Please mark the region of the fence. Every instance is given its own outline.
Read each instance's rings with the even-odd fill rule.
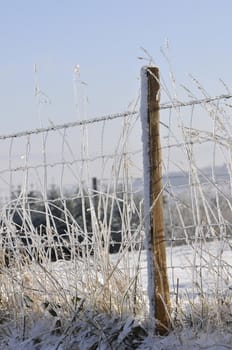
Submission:
[[[64,313],[76,312],[84,304],[106,312],[128,313],[147,317],[147,269],[144,245],[143,188],[143,172],[140,115],[136,110],[106,116],[7,135],[0,135],[1,164],[0,179],[3,196],[1,206],[1,302],[8,307],[13,305],[18,315],[24,315],[28,309],[41,312],[49,306],[58,315],[61,305]],[[167,264],[171,297],[172,323],[185,322],[188,314],[192,323],[200,324],[211,313],[220,314],[222,305],[217,302],[217,309],[210,309],[210,300],[226,301],[230,295],[231,277],[230,255],[231,251],[231,183],[232,173],[231,150],[230,93],[210,98],[196,81],[197,87],[203,98],[192,98],[187,102],[181,102],[174,99],[160,106],[161,143],[163,158],[163,203],[167,252]],[[166,92],[166,86],[161,83],[161,91]]]

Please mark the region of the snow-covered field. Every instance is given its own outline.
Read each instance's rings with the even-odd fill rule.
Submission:
[[[197,244],[193,246],[183,246],[167,248],[168,269],[173,310],[173,329],[167,337],[152,336],[145,318],[146,310],[140,320],[135,320],[130,316],[126,315],[120,316],[95,313],[84,299],[77,298],[78,305],[71,318],[54,305],[45,305],[45,312],[35,308],[30,312],[30,303],[34,302],[25,294],[24,298],[28,313],[23,314],[23,306],[21,313],[16,310],[12,320],[2,317],[0,328],[0,349],[49,350],[126,349],[139,349],[143,350],[154,349],[218,349],[232,349],[232,315],[231,298],[232,294],[231,265],[231,253],[230,244],[221,242],[213,242],[205,244]],[[49,279],[48,285],[53,280],[58,293],[68,304],[71,284],[75,292],[74,281],[81,267],[67,262],[60,262],[52,265],[49,271],[53,277]],[[146,266],[146,251],[142,251],[140,257],[138,252],[130,254],[130,266],[135,266],[138,261],[142,287],[145,295],[147,289]],[[37,267],[32,272],[34,280],[29,277],[30,271],[25,271],[23,283],[30,279],[29,288],[38,288],[38,281],[40,281],[41,294],[46,290],[47,295],[52,292],[45,284],[44,272]],[[111,254],[112,266],[118,261],[119,256]],[[16,286],[12,285],[12,290],[17,298]],[[122,270],[124,264],[122,259],[120,263]],[[84,269],[79,275],[84,275]],[[59,280],[59,285],[54,282]]]
[[[178,288],[178,297],[184,300],[187,295],[193,299],[200,295],[204,294],[213,296],[216,292],[220,293],[232,290],[231,260],[232,256],[231,245],[229,241],[216,241],[208,243],[197,243],[191,246],[184,245],[175,247],[167,247],[167,263],[171,296],[175,296]],[[139,259],[137,255],[140,253],[136,253],[131,254],[131,259],[134,259],[135,263],[139,260],[140,262],[140,266],[142,285],[145,292],[147,289],[147,280],[146,269],[147,263],[146,254],[146,250],[143,250]],[[113,255],[113,260],[117,259],[117,257]]]

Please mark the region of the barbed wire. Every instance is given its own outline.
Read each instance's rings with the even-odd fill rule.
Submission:
[[[12,168],[7,168],[0,170],[0,175],[10,172],[25,171],[31,169],[37,169],[41,168],[48,167],[52,168],[58,166],[65,166],[63,165],[71,166],[78,163],[89,162],[93,162],[99,160],[110,159],[114,159],[125,156],[126,155],[135,155],[143,152],[141,151],[143,150],[137,150],[135,151],[131,151],[120,153],[105,154],[103,155],[85,158],[80,158],[67,161],[61,160],[63,161],[41,163],[36,165],[28,165],[20,166]]]
[[[10,134],[6,135],[0,135],[0,140],[3,140],[11,138],[15,138],[33,135],[34,134],[38,135],[37,134],[50,132],[63,129],[67,129],[72,127],[76,127],[83,126],[96,123],[113,120],[119,118],[125,118],[129,116],[133,116],[138,114],[137,110],[133,112],[128,111],[128,112],[119,113],[115,114],[111,114],[100,117],[89,119],[79,120],[81,121],[72,122],[56,125],[52,125],[48,127],[33,129],[35,130],[27,130],[20,132]]]
[[[63,129],[67,129],[69,128],[83,126],[91,124],[114,120],[114,119],[130,117],[137,116],[139,115],[139,111],[124,111],[126,112],[105,115],[100,117],[97,117],[89,119],[84,119],[79,121],[66,123],[62,124],[48,126],[43,128],[38,128],[31,130],[27,130],[10,134],[4,135],[0,135],[0,140],[10,139],[15,138],[33,135],[33,134],[37,135],[37,134],[50,132]],[[232,98],[232,95],[226,94],[221,95],[209,98],[191,100],[186,102],[178,101],[174,101],[171,103],[162,103],[158,109],[163,110],[168,109],[172,109],[190,106],[204,104],[213,102],[219,100],[228,99]]]
[[[120,158],[124,156],[131,156],[135,155],[142,154],[142,149],[138,149],[138,150],[119,153],[103,154],[102,155],[85,158],[80,158],[69,160],[63,160],[52,162],[41,163],[34,165],[24,165],[15,167],[11,167],[0,170],[0,175],[10,172],[25,171],[31,169],[37,169],[41,168],[48,167],[52,168],[58,166],[66,166],[64,165],[70,166],[74,165],[78,163],[89,162],[94,162],[100,160],[104,160],[115,159]],[[165,150],[173,148],[179,148],[188,145],[207,143],[207,140],[199,142],[195,141],[196,142],[187,142],[175,143],[167,145],[161,147],[161,150]],[[186,168],[181,174],[173,172],[168,175],[164,173],[163,177],[165,178],[168,176],[169,179],[180,178],[189,178],[189,172]],[[228,172],[224,171],[216,175],[217,178],[227,176],[229,176]],[[211,175],[203,172],[202,176],[209,176]],[[189,182],[187,185],[190,186]],[[195,184],[190,184],[193,185]]]
[[[213,102],[219,100],[228,99],[232,98],[232,95],[228,94],[223,94],[218,96],[201,99],[195,99],[185,102],[179,101],[175,101],[171,103],[164,103],[160,105],[160,109],[162,110],[167,109],[173,109],[181,107],[194,106],[194,105],[205,104]]]

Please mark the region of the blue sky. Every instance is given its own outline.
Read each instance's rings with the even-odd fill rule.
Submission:
[[[1,49],[0,62],[0,102],[1,134],[39,127],[41,125],[48,125],[50,119],[56,124],[75,120],[77,116],[75,109],[75,102],[73,84],[73,69],[76,64],[80,65],[81,78],[89,85],[85,87],[85,93],[88,97],[88,105],[86,113],[88,117],[127,110],[129,104],[136,96],[139,86],[140,67],[147,62],[137,59],[143,55],[142,46],[149,52],[160,67],[162,74],[167,75],[168,66],[160,51],[160,47],[164,46],[167,38],[170,44],[169,54],[178,82],[188,84],[188,74],[191,73],[198,77],[211,94],[224,93],[217,79],[222,77],[230,86],[232,79],[231,59],[232,55],[231,36],[231,25],[232,2],[228,0],[217,1],[199,0],[156,1],[120,0],[114,1],[96,0],[45,0],[36,1],[32,0],[0,0],[0,45]],[[40,89],[48,95],[50,103],[38,117],[38,107],[34,96],[35,80],[38,79]],[[38,72],[36,79],[34,72],[34,64],[37,64]]]

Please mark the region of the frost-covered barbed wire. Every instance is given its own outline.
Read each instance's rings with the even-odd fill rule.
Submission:
[[[185,101],[177,101],[173,100],[172,103],[164,103],[160,105],[160,109],[162,110],[169,109],[173,109],[182,107],[186,107],[191,106],[208,104],[209,103],[220,100],[231,99],[232,97],[232,95],[228,94],[222,94],[222,95],[211,97],[206,98],[202,99],[193,99],[189,101],[183,102]]]
[[[71,166],[77,163],[94,162],[98,160],[102,160],[115,159],[122,157],[126,155],[134,155],[139,154],[143,151],[141,150],[138,150],[134,151],[129,151],[126,153],[120,153],[122,154],[117,153],[111,154],[107,154],[85,158],[81,158],[75,159],[68,161],[63,160],[63,161],[52,162],[48,162],[34,165],[21,166],[17,167],[11,167],[4,169],[0,170],[0,174],[2,174],[10,172],[24,171],[28,169],[33,169],[35,170],[40,168],[49,167],[53,168],[54,167],[59,166],[63,166],[67,165],[67,166],[71,165]]]
[[[53,125],[47,127],[41,128],[37,128],[33,130],[27,130],[16,133],[14,133],[6,135],[0,135],[0,140],[3,139],[16,138],[31,135],[38,135],[36,134],[51,132],[63,129],[66,129],[75,127],[79,127],[88,125],[102,122],[109,121],[120,118],[124,118],[137,115],[139,113],[136,111],[129,111],[127,112],[118,113],[114,114],[111,114],[95,118],[88,119],[84,119],[79,121],[72,122],[56,125],[51,124]]]
[[[67,123],[56,125],[52,125],[47,127],[41,128],[37,128],[33,130],[27,130],[15,133],[4,135],[0,135],[0,140],[3,140],[11,138],[16,138],[30,135],[50,132],[63,129],[68,129],[68,128],[84,126],[88,125],[116,119],[137,116],[139,112],[137,111],[126,111],[126,112],[111,114],[93,118],[89,119],[84,119],[79,121]],[[177,101],[173,100],[172,103],[162,103],[159,108],[161,110],[169,109],[173,109],[183,107],[205,104],[220,100],[231,99],[232,95],[226,94],[221,95],[202,99],[197,99],[184,102],[185,101]]]

